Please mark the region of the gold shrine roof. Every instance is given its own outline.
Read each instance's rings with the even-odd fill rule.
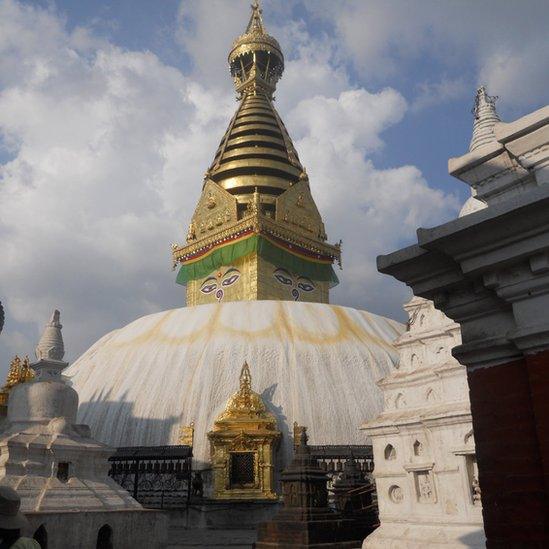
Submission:
[[[222,413],[216,420],[214,429],[219,428],[221,423],[236,421],[243,421],[248,422],[251,420],[264,422],[273,426],[277,423],[274,415],[267,411],[266,407],[260,395],[252,390],[251,381],[251,374],[247,362],[244,362],[239,378],[240,384],[239,390],[230,397],[228,401],[225,409]]]

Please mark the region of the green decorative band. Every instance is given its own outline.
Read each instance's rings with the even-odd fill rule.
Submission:
[[[265,238],[258,235],[254,235],[250,237],[216,249],[201,260],[195,261],[181,266],[177,276],[176,283],[184,285],[189,281],[203,278],[223,265],[228,266],[232,264],[237,260],[250,254],[255,253],[276,266],[284,268],[290,272],[304,276],[316,281],[328,281],[332,287],[339,283],[338,279],[331,264],[319,263],[296,256],[275,245]]]

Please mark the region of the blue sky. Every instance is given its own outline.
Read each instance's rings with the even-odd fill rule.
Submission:
[[[78,1],[36,1],[0,0],[0,253],[0,298],[6,306],[8,321],[0,343],[2,367],[14,353],[31,353],[40,329],[54,307],[62,309],[69,356],[72,360],[102,335],[141,315],[183,305],[183,289],[175,286],[169,262],[170,242],[182,240],[200,190],[203,175],[236,105],[225,59],[232,41],[245,27],[250,13],[247,0]],[[471,133],[473,96],[477,85],[486,83],[490,94],[499,96],[498,109],[503,120],[512,120],[546,104],[549,80],[548,11],[541,0],[472,1],[264,0],[265,26],[279,39],[286,57],[286,71],[278,88],[277,105],[311,177],[311,185],[333,242],[343,238],[345,267],[332,301],[403,319],[401,305],[409,295],[405,287],[375,272],[375,256],[413,242],[416,226],[433,226],[456,216],[469,188],[447,175],[447,158],[466,153]]]

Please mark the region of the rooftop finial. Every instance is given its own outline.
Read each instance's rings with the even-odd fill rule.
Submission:
[[[251,6],[252,12],[248,25],[246,29],[246,34],[250,34],[256,32],[260,33],[265,34],[265,30],[263,24],[262,15],[262,11],[259,0],[254,0]]]
[[[498,98],[497,96],[489,96],[484,85],[478,88],[476,93],[474,106],[472,112],[474,115],[473,135],[470,144],[469,151],[472,151],[480,147],[495,141],[494,128],[495,124],[501,120],[496,112],[495,103]]]
[[[284,58],[279,44],[275,38],[267,34],[263,24],[262,13],[259,0],[254,0],[251,6],[252,11],[249,22],[244,33],[236,39],[229,55],[229,62],[236,89],[240,97],[246,94],[256,95],[258,93],[263,93],[272,98],[277,82],[281,76],[284,68]]]
[[[251,392],[251,374],[248,363],[244,361],[243,367],[242,367],[239,380],[240,380],[240,390],[242,394]]]
[[[42,336],[36,348],[36,356],[38,360],[49,360],[62,361],[64,354],[64,345],[61,331],[62,327],[60,323],[60,312],[56,309],[52,315],[50,320],[46,325]]]

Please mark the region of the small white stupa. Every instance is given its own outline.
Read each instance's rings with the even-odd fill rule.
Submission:
[[[474,106],[472,112],[474,116],[473,133],[469,148],[469,152],[476,151],[496,142],[495,131],[496,124],[500,122],[500,118],[496,110],[495,103],[498,98],[497,96],[489,96],[484,85],[478,88],[476,93]],[[464,204],[460,212],[459,217],[465,216],[480,210],[486,208],[486,204],[477,198],[474,188],[471,188],[472,195]]]
[[[166,531],[166,518],[158,512],[146,510],[108,476],[108,457],[114,453],[113,449],[92,439],[88,425],[77,424],[78,393],[66,383],[60,372],[69,365],[63,361],[64,347],[61,331],[60,314],[56,309],[47,325],[36,349],[37,360],[32,366],[36,374],[35,380],[16,385],[9,394],[7,419],[0,434],[0,483],[14,488],[21,496],[21,508],[42,541],[47,536],[47,548],[82,548],[95,547],[98,539],[111,539],[115,547],[151,548],[160,546]]]
[[[410,549],[437,548],[480,548],[485,546],[481,499],[466,370],[451,354],[451,349],[461,343],[460,326],[434,307],[432,301],[415,297],[403,307],[409,315],[408,330],[393,343],[399,351],[400,359],[398,368],[378,383],[384,395],[384,410],[376,419],[365,424],[363,428],[372,441],[375,467],[374,474],[376,484],[381,526],[364,540],[363,549],[382,549],[396,547]],[[483,85],[477,91],[475,99],[473,133],[469,151],[481,155],[497,141],[493,130],[500,119],[495,110],[495,97],[489,97]],[[472,195],[460,211],[460,217],[485,208],[486,204]]]

